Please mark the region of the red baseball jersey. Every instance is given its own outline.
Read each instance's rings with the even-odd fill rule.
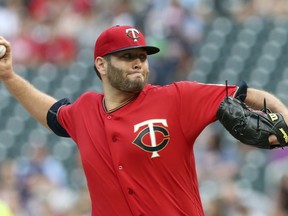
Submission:
[[[103,94],[88,92],[79,97],[73,104],[62,106],[58,113],[58,121],[78,145],[92,201],[92,216],[157,216],[161,215],[170,216],[180,215],[191,216],[204,216],[198,186],[193,149],[194,142],[197,137],[206,126],[216,120],[216,112],[221,102],[226,95],[226,85],[214,85],[183,81],[161,87],[147,84],[142,92],[131,102],[111,113],[107,113],[103,107]],[[237,91],[237,86],[228,86],[228,93],[231,97]]]

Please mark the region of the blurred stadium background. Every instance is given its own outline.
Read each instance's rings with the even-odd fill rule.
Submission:
[[[194,80],[206,83],[224,84],[226,79],[232,85],[244,79],[250,87],[263,88],[273,93],[288,104],[288,3],[284,0],[137,0],[56,0],[0,0],[0,34],[9,40],[13,47],[14,69],[38,88],[58,98],[69,97],[72,101],[85,91],[101,91],[101,84],[93,70],[93,47],[96,39],[100,32],[111,25],[126,24],[135,26],[143,31],[147,37],[148,43],[153,43],[161,48],[161,53],[150,58],[151,72],[151,83],[162,85],[181,80]],[[90,214],[90,203],[85,181],[77,153],[77,147],[71,140],[58,137],[36,123],[6,90],[4,84],[0,85],[0,215],[9,216],[9,212],[1,209],[8,206],[14,216],[83,216]],[[284,216],[288,214],[288,182],[287,177],[288,151],[284,149],[264,151],[240,144],[224,131],[221,125],[215,123],[205,129],[197,141],[195,148],[200,189],[206,216]]]

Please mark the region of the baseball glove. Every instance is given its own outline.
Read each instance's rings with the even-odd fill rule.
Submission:
[[[241,142],[245,144],[264,149],[270,149],[287,146],[288,142],[288,128],[284,120],[282,115],[279,113],[271,113],[267,108],[264,100],[264,111],[255,110],[248,106],[243,102],[231,97],[226,97],[221,103],[216,115],[218,119],[232,136]],[[270,145],[269,140],[269,136],[274,134],[277,137],[279,144],[274,145]]]

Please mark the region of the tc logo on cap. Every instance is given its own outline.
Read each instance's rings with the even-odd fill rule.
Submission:
[[[128,28],[130,29],[126,29],[126,33],[128,37],[132,39],[136,42],[138,41],[138,38],[140,38],[139,34],[140,34],[138,30],[134,28]]]

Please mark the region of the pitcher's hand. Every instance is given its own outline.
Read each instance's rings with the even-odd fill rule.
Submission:
[[[0,59],[0,80],[4,81],[5,80],[6,80],[13,76],[14,72],[13,73],[12,62],[12,49],[10,44],[4,37],[0,36],[0,45],[4,45],[6,48],[6,52],[4,56]]]

